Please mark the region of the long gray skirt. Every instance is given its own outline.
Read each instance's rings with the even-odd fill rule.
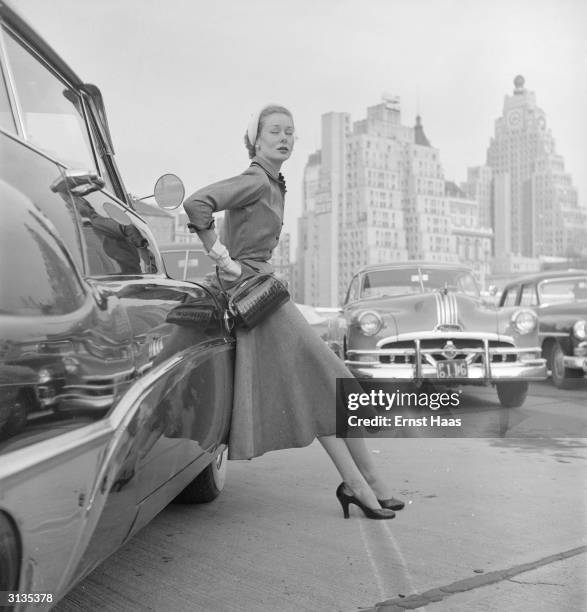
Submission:
[[[252,330],[237,329],[237,336],[233,408],[229,439],[229,459],[250,459],[272,450],[306,446],[319,436],[336,434],[336,378],[352,378],[352,374],[306,321],[291,299]]]

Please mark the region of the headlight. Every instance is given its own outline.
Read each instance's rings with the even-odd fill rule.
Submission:
[[[536,328],[537,324],[537,317],[533,311],[529,310],[517,310],[512,316],[511,322],[514,330],[523,335],[533,332]]]
[[[370,336],[375,335],[383,327],[383,323],[381,317],[377,312],[373,311],[365,311],[359,315],[358,319],[358,323],[362,331],[365,335]]]
[[[587,320],[579,320],[575,322],[572,329],[573,335],[579,340],[585,340],[587,337]]]

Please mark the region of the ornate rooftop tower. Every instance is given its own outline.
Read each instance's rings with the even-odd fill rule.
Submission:
[[[496,185],[495,196],[495,219],[501,219],[503,234],[509,234],[510,253],[533,257],[544,255],[564,256],[580,250],[585,243],[585,233],[587,226],[587,213],[578,205],[577,190],[573,187],[570,175],[565,172],[563,157],[556,153],[554,137],[548,127],[545,112],[536,105],[535,94],[525,88],[525,78],[519,74],[514,80],[513,95],[505,97],[502,115],[495,121],[495,132],[487,152],[487,164],[492,170]],[[496,239],[500,228],[496,227]]]

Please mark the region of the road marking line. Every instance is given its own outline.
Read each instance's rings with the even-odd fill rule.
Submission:
[[[396,598],[377,603],[373,608],[370,608],[364,612],[383,612],[401,609],[424,609],[425,604],[441,601],[455,594],[468,591],[510,579],[519,574],[534,570],[540,567],[587,552],[587,546],[586,545],[544,557],[536,561],[517,565],[506,569],[493,571],[488,573],[455,581],[446,585],[430,589],[422,593],[417,593],[405,598]]]
[[[376,562],[370,546],[368,542],[362,520],[359,520],[359,528],[362,541],[374,574],[375,576],[380,597],[385,597],[385,592],[384,581],[382,576],[379,570],[379,564]]]

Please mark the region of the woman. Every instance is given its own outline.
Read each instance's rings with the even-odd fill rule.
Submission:
[[[368,518],[391,519],[404,503],[392,498],[386,484],[377,474],[363,438],[336,438],[335,378],[352,378],[350,372],[310,327],[291,300],[250,331],[238,328],[237,335],[233,410],[229,439],[229,459],[248,459],[276,449],[307,446],[317,437],[344,478],[336,493],[347,519],[349,504],[357,504]],[[235,281],[246,273],[250,266],[261,272],[273,272],[269,259],[278,242],[283,223],[285,182],[279,170],[294,148],[294,123],[290,111],[276,104],[263,107],[252,119],[245,135],[245,144],[252,162],[243,174],[213,184],[194,193],[184,203],[191,231],[196,231],[209,255],[216,263],[223,281]],[[225,210],[223,244],[215,233],[213,212]]]

